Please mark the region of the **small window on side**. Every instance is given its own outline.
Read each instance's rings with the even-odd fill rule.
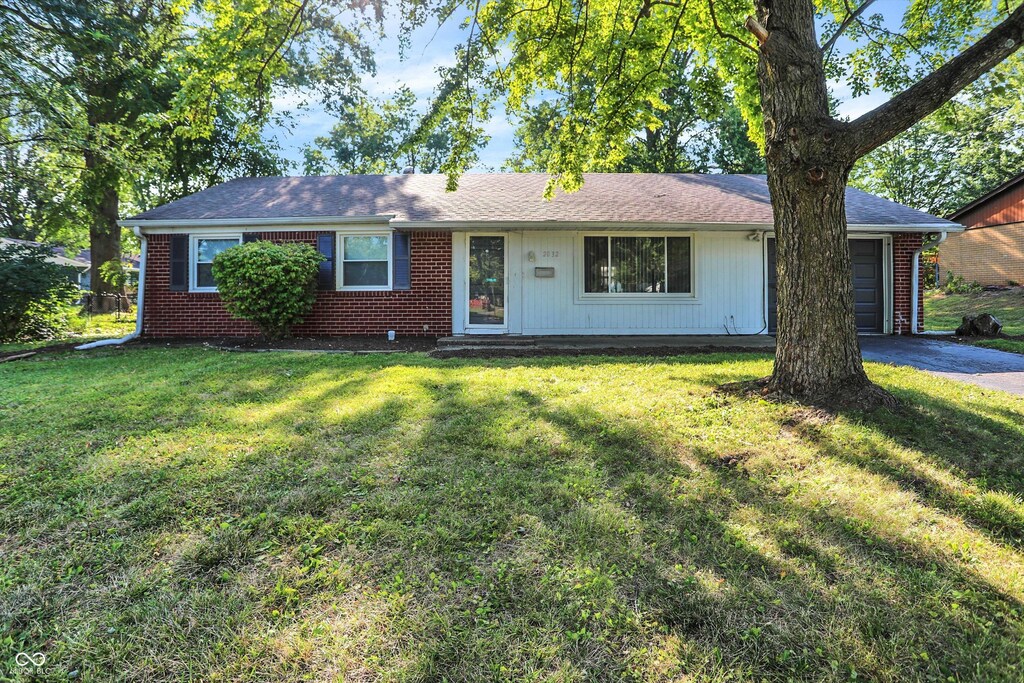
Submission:
[[[241,235],[212,235],[208,236],[194,236],[191,252],[192,256],[192,266],[191,291],[212,292],[217,291],[216,284],[212,271],[212,264],[216,255],[227,249],[241,244],[242,239]]]

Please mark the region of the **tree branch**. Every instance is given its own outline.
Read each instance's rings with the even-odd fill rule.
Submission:
[[[838,39],[852,23],[858,19],[869,6],[873,4],[876,0],[865,0],[859,7],[848,14],[848,15],[838,27],[836,31],[822,46],[822,52],[829,52],[834,46]]]
[[[751,50],[757,55],[758,49],[753,45],[745,41],[736,35],[730,32],[724,31],[719,23],[715,9],[714,0],[708,0],[710,15],[714,28],[720,37],[731,40]]]
[[[863,115],[848,125],[853,159],[859,158],[888,141],[934,111],[988,71],[1018,50],[1024,43],[1024,5],[1021,5],[1005,20],[973,45],[932,73],[879,107]]]

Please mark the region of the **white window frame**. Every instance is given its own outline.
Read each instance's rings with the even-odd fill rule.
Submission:
[[[339,232],[337,237],[336,250],[337,259],[335,264],[336,276],[336,286],[339,291],[390,291],[393,287],[393,243],[392,238],[393,230],[366,230],[355,232]],[[388,280],[386,285],[358,286],[344,286],[345,253],[344,248],[346,237],[382,237],[387,237],[387,266]]]
[[[197,241],[206,239],[227,240],[232,239],[237,240],[238,244],[242,244],[242,233],[199,233],[197,234],[190,234],[189,255],[189,291],[199,293],[214,293],[218,292],[217,286],[209,287],[199,287],[197,284],[197,271],[199,250]]]
[[[697,300],[697,276],[695,266],[696,262],[697,240],[694,232],[654,231],[595,231],[578,234],[577,249],[579,268],[577,295],[580,301],[595,301],[629,303],[640,301],[645,302],[693,302]],[[586,292],[586,264],[585,240],[589,237],[602,237],[606,238],[621,237],[655,238],[678,237],[685,237],[690,239],[690,292],[686,293],[667,292],[663,293],[635,292]],[[666,271],[665,282],[668,282],[667,272],[668,264],[666,253]]]

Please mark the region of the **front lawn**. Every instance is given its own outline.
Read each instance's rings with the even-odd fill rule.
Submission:
[[[48,346],[71,343],[83,343],[99,339],[124,337],[136,328],[136,321],[133,313],[127,314],[123,313],[119,315],[115,313],[103,314],[92,314],[80,312],[70,319],[70,328],[67,334],[53,339],[39,340],[27,342],[5,343],[0,343],[0,353],[35,349]]]
[[[985,291],[967,294],[947,294],[939,290],[932,290],[925,293],[924,313],[926,330],[955,330],[961,323],[962,316],[970,314],[991,313],[1001,321],[1004,327],[1003,332],[1008,335],[1024,335],[1024,286],[1010,289],[990,292]]]
[[[740,680],[1021,681],[1024,668],[1024,400],[911,370],[873,365],[871,375],[907,403],[906,412],[839,416],[715,392],[716,385],[766,375],[771,359],[760,355],[698,355],[667,359],[615,358],[436,360],[419,355],[251,354],[181,347],[56,354],[0,365],[0,677],[28,675],[14,663],[17,651],[46,653],[45,680],[112,680],[713,681]]]

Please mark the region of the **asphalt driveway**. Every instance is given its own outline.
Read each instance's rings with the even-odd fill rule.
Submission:
[[[908,366],[927,371],[937,375],[974,384],[985,388],[996,389],[1024,396],[1024,355],[940,340],[891,336],[866,336],[860,338],[862,353],[865,360]]]

